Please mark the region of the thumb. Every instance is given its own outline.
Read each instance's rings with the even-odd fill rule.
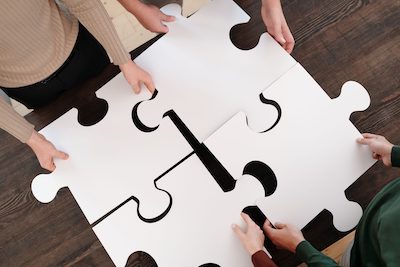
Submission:
[[[365,145],[369,145],[371,143],[371,139],[363,138],[357,138],[357,142],[360,144]]]
[[[160,22],[160,30],[157,32],[162,33],[167,33],[169,30],[169,28],[165,25]]]
[[[286,224],[281,223],[277,222],[275,225],[276,229],[281,229],[286,228]]]
[[[272,34],[274,38],[280,45],[284,45],[286,42],[285,38],[284,37],[281,29],[279,28],[274,28],[273,30],[273,34]]]
[[[153,93],[154,93],[155,89],[155,86],[151,78],[147,79],[145,82],[144,80],[145,85],[150,92]]]
[[[57,150],[56,149],[55,157],[65,160],[69,158],[69,155],[67,153]]]
[[[238,238],[242,240],[243,239],[245,235],[244,233],[238,225],[234,224],[232,224],[232,228],[235,234]]]
[[[176,18],[173,16],[167,15],[163,13],[163,15],[161,19],[163,21],[167,22],[171,22],[175,21]]]

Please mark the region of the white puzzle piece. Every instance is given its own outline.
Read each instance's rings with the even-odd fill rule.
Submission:
[[[280,106],[282,111],[280,121],[273,129],[265,133],[256,133],[247,127],[245,114],[239,113],[206,140],[205,144],[220,161],[236,180],[242,176],[243,168],[248,162],[256,160],[266,163],[274,172],[277,180],[277,189],[272,195],[261,199],[257,202],[258,206],[272,222],[286,222],[302,228],[324,209],[329,210],[333,215],[333,223],[338,230],[347,231],[354,227],[362,214],[362,209],[358,204],[347,200],[344,191],[358,178],[375,163],[370,154],[369,149],[356,143],[356,139],[362,136],[349,119],[351,112],[364,110],[370,105],[370,99],[366,90],[359,84],[355,82],[348,82],[343,85],[341,95],[335,99],[330,98],[301,65],[297,65],[266,90],[263,94],[265,98],[275,100]]]
[[[157,182],[158,186],[171,193],[173,197],[173,204],[169,213],[161,220],[154,223],[144,223],[135,216],[136,205],[132,202],[123,206],[97,225],[93,229],[104,247],[117,267],[125,265],[129,256],[136,251],[144,251],[153,257],[159,267],[182,266],[195,267],[207,263],[215,263],[222,267],[235,267],[252,266],[250,257],[232,231],[231,224],[235,223],[242,225],[240,214],[243,208],[254,204],[254,199],[263,195],[263,188],[259,182],[251,176],[246,176],[238,181],[235,190],[228,193],[223,192],[196,155],[193,155],[182,163]]]
[[[141,104],[138,111],[140,120],[149,127],[156,127],[162,119],[164,112],[173,109],[193,133],[199,141],[203,141],[237,112],[242,111],[246,113],[250,127],[257,131],[266,130],[276,119],[276,110],[260,101],[259,96],[264,89],[294,66],[296,62],[272,37],[265,33],[261,36],[258,46],[251,50],[245,51],[238,49],[232,44],[229,34],[230,30],[234,25],[249,21],[249,16],[231,0],[214,0],[205,6],[189,18],[181,17],[180,12],[180,7],[175,5],[176,10],[167,12],[176,16],[176,21],[168,24],[169,32],[134,60],[151,74],[159,94],[154,99]]]
[[[132,196],[140,200],[139,213],[146,218],[152,218],[161,214],[169,206],[169,195],[155,188],[154,180],[187,155],[191,153],[192,149],[175,126],[169,119],[165,119],[156,132],[150,133],[142,132],[135,127],[131,117],[132,109],[136,103],[149,97],[149,93],[144,91],[139,95],[135,95],[121,73],[120,74],[96,92],[96,96],[107,100],[109,107],[108,112],[103,120],[92,126],[87,127],[80,125],[77,121],[77,112],[74,108],[46,127],[41,131],[55,146],[69,154],[70,158],[66,161],[60,160],[56,161],[57,168],[53,173],[39,175],[32,181],[32,192],[39,201],[46,203],[52,201],[58,190],[64,187],[68,187],[88,220],[92,223],[127,199]]]

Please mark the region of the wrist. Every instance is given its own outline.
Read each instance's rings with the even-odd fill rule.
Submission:
[[[123,71],[127,70],[128,68],[133,66],[134,65],[136,64],[132,61],[130,60],[125,63],[119,65],[120,70]]]
[[[301,242],[302,244],[302,242],[306,240],[303,238],[294,238],[293,241],[292,245],[290,249],[290,250],[292,253],[296,253],[297,248]]]
[[[123,4],[124,7],[135,16],[140,12],[141,7],[146,4],[144,4],[139,0],[120,0],[121,4]]]
[[[250,247],[249,246],[248,251],[251,256],[253,255],[259,251],[263,250],[263,247],[253,246],[255,247]]]
[[[41,142],[44,139],[41,136],[37,131],[33,130],[31,135],[27,141],[26,144],[32,148],[34,146]]]

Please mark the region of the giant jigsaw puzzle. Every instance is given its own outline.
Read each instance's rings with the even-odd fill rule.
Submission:
[[[57,146],[70,154],[70,160],[58,162],[56,172],[37,176],[32,183],[32,192],[38,200],[45,203],[52,201],[61,187],[68,187],[97,235],[116,266],[124,266],[129,256],[136,251],[145,251],[153,257],[159,266],[199,266],[209,263],[227,267],[251,266],[251,261],[230,228],[231,223],[240,223],[240,212],[249,205],[257,205],[272,222],[285,221],[303,227],[324,209],[332,212],[334,225],[338,230],[347,231],[356,225],[362,213],[359,205],[346,199],[344,191],[375,162],[366,148],[355,143],[360,134],[349,119],[351,112],[365,110],[371,103],[367,91],[357,82],[346,82],[338,99],[331,99],[306,71],[267,34],[262,35],[256,48],[246,51],[236,48],[230,41],[229,32],[232,27],[248,20],[249,16],[231,0],[213,0],[189,18],[181,17],[179,5],[168,5],[163,11],[178,18],[167,26],[171,30],[137,58],[135,62],[151,73],[158,91],[152,96],[144,89],[141,94],[135,96],[120,73],[95,94],[108,102],[109,109],[104,119],[93,126],[84,127],[77,122],[77,110],[71,110],[40,131]]]

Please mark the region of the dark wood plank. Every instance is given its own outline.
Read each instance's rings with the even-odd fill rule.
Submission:
[[[354,0],[283,0],[286,17],[297,42],[293,55],[312,75],[331,97],[338,97],[343,81],[356,80],[362,83],[371,94],[372,104],[367,111],[353,114],[351,120],[360,130],[383,134],[394,143],[400,143],[400,79],[398,73],[400,66],[400,30],[398,26],[400,19],[400,2],[396,0],[380,1]],[[32,152],[24,145],[19,143],[1,130],[0,140],[0,266],[113,266],[111,261],[94,234],[68,189],[61,190],[54,201],[46,205],[36,202],[30,190],[30,183],[35,176],[43,171],[38,164]],[[110,65],[101,74],[68,92],[53,103],[27,116],[28,120],[34,123],[37,129],[42,128],[73,107],[78,107],[84,120],[90,124],[100,120],[105,107],[94,97],[94,92],[118,73],[118,69]],[[382,187],[399,174],[398,170],[386,168],[378,163],[346,190],[346,196],[351,200],[357,201],[365,208],[372,198]],[[232,31],[232,39],[239,47],[248,48],[257,44],[260,34],[265,31],[259,12],[260,0],[236,0],[251,17],[249,25],[243,25]],[[324,211],[304,229],[305,236],[320,250],[345,235],[334,229],[330,213]],[[141,252],[131,256],[128,266],[155,266],[151,259]],[[273,250],[274,259],[284,266],[292,266],[297,263],[295,258],[288,253]],[[134,51],[135,56],[145,47]],[[92,109],[83,108],[89,103]]]

